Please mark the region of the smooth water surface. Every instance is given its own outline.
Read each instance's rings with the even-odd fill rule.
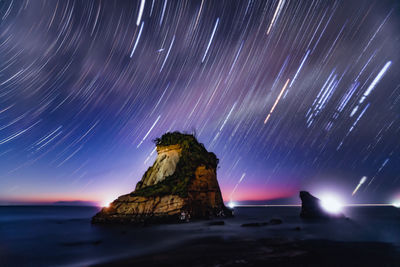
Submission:
[[[210,221],[200,221],[188,223],[163,225],[144,227],[135,227],[127,225],[118,225],[110,226],[94,225],[90,223],[91,218],[99,209],[95,207],[32,206],[2,206],[0,210],[0,266],[85,266],[95,263],[122,257],[139,255],[165,249],[191,239],[210,236],[218,236],[229,239],[234,237],[255,238],[286,238],[295,240],[300,239],[325,239],[341,241],[366,241],[389,242],[399,247],[400,241],[400,210],[392,207],[356,207],[348,208],[344,213],[350,218],[325,222],[304,222],[299,217],[300,207],[257,207],[235,208],[235,218],[224,219],[225,225],[209,226]],[[270,225],[258,227],[241,227],[242,223],[267,222],[273,218],[282,219],[283,223],[279,225]]]

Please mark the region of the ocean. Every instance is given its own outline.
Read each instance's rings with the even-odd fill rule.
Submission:
[[[92,216],[100,209],[96,207],[40,206],[0,206],[0,266],[85,266],[114,260],[126,257],[132,257],[162,251],[192,239],[217,236],[227,239],[234,237],[250,238],[284,238],[296,240],[319,239],[350,242],[382,242],[389,243],[400,249],[400,210],[393,207],[355,207],[347,208],[344,212],[349,219],[345,220],[335,220],[327,222],[304,222],[299,217],[300,207],[239,207],[234,209],[236,215],[232,218],[224,219],[225,225],[210,225],[210,221],[199,221],[187,223],[137,227],[126,225],[92,225],[90,221]],[[283,224],[257,227],[241,227],[243,223],[266,222],[274,218],[282,220]]]

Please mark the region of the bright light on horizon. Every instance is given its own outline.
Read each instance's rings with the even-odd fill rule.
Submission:
[[[231,200],[228,204],[228,207],[232,209],[237,205],[232,201]]]
[[[107,199],[101,202],[100,205],[102,207],[108,208],[110,205],[114,200],[114,198],[111,199],[110,197],[109,199]]]
[[[337,214],[341,212],[344,205],[343,204],[340,200],[340,199],[335,196],[331,195],[327,195],[322,197],[321,198],[321,207],[326,211],[330,213]]]
[[[396,201],[392,203],[393,206],[397,208],[400,208],[400,200],[398,201]]]

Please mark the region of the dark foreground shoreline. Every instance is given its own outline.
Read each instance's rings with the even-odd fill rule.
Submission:
[[[53,266],[76,267],[95,265],[100,266],[263,266],[400,266],[400,210],[392,207],[357,207],[345,209],[348,219],[308,222],[299,217],[300,207],[289,207],[235,208],[235,217],[222,220],[193,221],[189,223],[154,225],[145,227],[135,227],[131,225],[91,225],[90,218],[99,211],[97,207],[32,207],[0,207],[0,267],[29,266]]]
[[[126,258],[95,265],[93,266],[208,266],[318,266],[400,266],[400,253],[392,244],[380,242],[342,242],[326,240],[307,240],[271,239],[252,239],[224,238],[216,236],[192,240],[173,248],[159,252],[136,257]]]

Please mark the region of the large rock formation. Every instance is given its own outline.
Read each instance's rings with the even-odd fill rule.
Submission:
[[[232,212],[224,206],[216,175],[218,160],[214,153],[210,153],[192,135],[175,132],[165,134],[160,138],[154,140],[158,155],[153,165],[145,173],[132,193],[121,196],[93,217],[92,223],[146,223],[169,222],[186,221],[190,219],[226,216],[231,216]]]

